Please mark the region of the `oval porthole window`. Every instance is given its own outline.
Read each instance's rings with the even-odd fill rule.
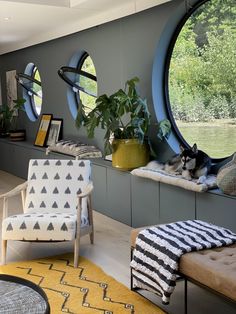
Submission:
[[[78,53],[73,56],[68,66],[64,66],[59,69],[58,73],[61,78],[69,85],[67,95],[69,107],[71,112],[74,119],[76,119],[78,109],[81,103],[83,103],[85,110],[85,114],[88,114],[91,110],[95,108],[97,95],[97,80],[95,67],[93,62],[91,58],[87,52],[83,51]]]
[[[23,98],[26,100],[25,105],[26,112],[31,121],[36,121],[39,116],[41,112],[42,104],[42,98],[43,96],[41,83],[41,79],[38,68],[37,67],[34,63],[29,63],[26,68],[24,72],[25,73],[19,73],[15,76],[18,82],[23,88]]]
[[[236,46],[236,11],[235,0],[215,0],[213,1],[200,1],[185,17],[179,26],[171,43],[168,56],[166,82],[167,94],[167,109],[174,128],[179,138],[181,143],[191,146],[195,143],[197,143],[198,148],[206,152],[210,156],[217,159],[226,157],[236,151],[236,90],[235,86],[236,76],[236,60],[235,56]]]

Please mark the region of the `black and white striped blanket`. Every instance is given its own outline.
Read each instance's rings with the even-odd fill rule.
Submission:
[[[179,261],[181,256],[185,253],[205,249],[219,247],[229,245],[236,242],[236,234],[227,229],[220,227],[198,220],[189,220],[169,224],[156,226],[142,230],[139,234],[136,240],[136,245],[131,263],[132,273],[134,286],[154,292],[160,295],[164,304],[168,304],[170,296],[173,292],[175,287]]]

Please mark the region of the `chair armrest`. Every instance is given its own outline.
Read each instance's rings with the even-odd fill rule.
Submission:
[[[13,189],[1,195],[0,194],[0,199],[3,199],[3,219],[5,219],[8,215],[8,198],[12,197],[16,195],[21,194],[22,200],[23,209],[24,207],[25,191],[27,187],[28,183],[27,181],[17,186]]]
[[[91,193],[93,189],[93,183],[90,181],[84,190],[83,193],[81,193],[77,195],[79,199],[86,197],[91,194]]]
[[[24,190],[27,188],[28,183],[27,181],[17,186],[13,189],[5,193],[0,195],[0,199],[4,198],[8,198],[19,194]]]

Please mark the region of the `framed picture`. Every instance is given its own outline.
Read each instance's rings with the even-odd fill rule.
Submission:
[[[46,143],[47,137],[49,131],[50,123],[52,119],[52,114],[42,114],[41,120],[39,126],[35,141],[34,145],[44,147]]]
[[[50,124],[49,131],[47,139],[47,143],[46,144],[47,146],[52,145],[59,141],[62,137],[62,130],[63,120],[61,119],[52,119]]]
[[[14,106],[14,102],[12,101],[17,99],[17,82],[15,77],[16,75],[16,70],[11,70],[13,71],[7,71],[6,74],[6,79],[7,97],[7,104],[11,110]],[[18,115],[18,111],[16,109],[13,115],[16,116]]]

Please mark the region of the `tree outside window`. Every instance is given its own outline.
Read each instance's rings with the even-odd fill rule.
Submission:
[[[179,33],[174,46],[171,57],[168,76],[168,86],[169,94],[170,112],[174,119],[177,129],[181,134],[184,140],[190,145],[197,143],[199,148],[208,153],[211,157],[220,158],[230,155],[236,150],[236,62],[236,5],[235,0],[212,0],[205,2],[199,6],[187,20]]]

